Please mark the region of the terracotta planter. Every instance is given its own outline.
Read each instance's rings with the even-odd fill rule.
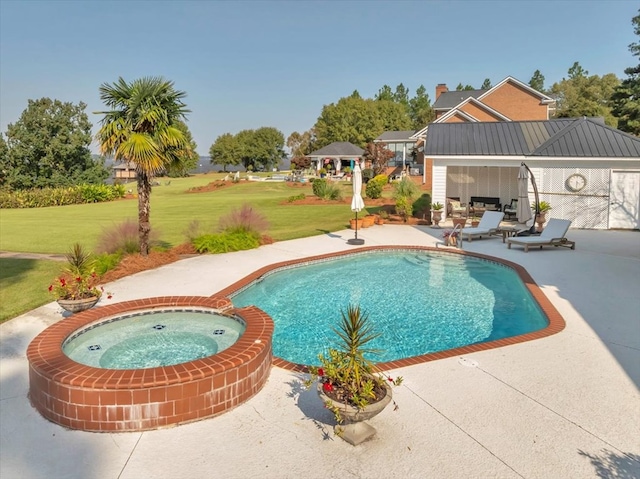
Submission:
[[[99,298],[94,296],[88,298],[72,300],[73,299],[60,299],[56,302],[64,309],[69,312],[74,313],[80,312],[91,308],[98,302]]]
[[[344,424],[339,424],[335,426],[334,430],[341,438],[353,445],[357,445],[372,437],[376,433],[376,429],[364,422],[372,418],[384,410],[384,409],[390,402],[392,398],[392,390],[390,386],[385,383],[386,394],[384,398],[377,402],[369,404],[362,409],[359,409],[350,405],[334,401],[322,391],[322,383],[318,382],[317,389],[319,396],[324,403],[328,403],[333,407],[339,408],[340,413],[344,420]]]
[[[452,218],[453,226],[454,228],[459,224],[461,228],[465,228],[464,227],[466,224],[466,218]]]
[[[478,226],[480,222],[479,221],[475,221],[475,220],[471,222],[471,226],[473,227],[477,227]]]
[[[536,231],[541,233],[544,227],[544,223],[546,222],[546,212],[542,212],[537,215],[536,220],[536,221],[537,226]]]
[[[363,222],[362,227],[365,228],[372,226],[373,226],[375,217],[372,215],[367,215],[363,218]]]
[[[357,221],[357,229],[362,229],[363,225],[363,219],[359,218]],[[350,222],[350,228],[352,229],[356,229],[356,221],[355,219],[351,219]]]
[[[375,219],[375,224],[380,225],[384,225],[385,221],[384,218],[380,217],[381,216],[376,216]]]

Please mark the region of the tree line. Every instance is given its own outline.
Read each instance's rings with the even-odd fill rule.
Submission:
[[[420,85],[413,96],[405,85],[401,83],[394,88],[384,84],[372,98],[363,98],[357,89],[350,95],[323,107],[314,125],[307,131],[291,133],[287,139],[276,127],[265,127],[220,135],[209,148],[211,162],[222,166],[241,165],[248,170],[269,170],[285,158],[285,143],[294,158],[303,158],[311,152],[336,141],[348,141],[363,148],[385,131],[416,131],[435,119],[431,101],[424,85]],[[30,101],[18,121],[9,125],[5,134],[0,134],[0,187],[11,189],[60,186],[82,183],[100,183],[110,175],[103,158],[94,158],[90,151],[92,125],[85,111],[86,105],[43,98]],[[625,69],[626,78],[621,81],[615,74],[591,75],[576,61],[567,71],[567,77],[546,88],[544,75],[536,69],[529,81],[530,87],[556,99],[555,117],[603,116],[606,124],[637,136],[640,135],[640,64]],[[196,145],[182,116],[178,116],[173,126],[180,131],[189,148],[183,148],[156,172],[176,176],[183,176],[198,165]],[[636,59],[640,56],[640,43],[634,41],[628,49]],[[634,33],[640,37],[640,14],[632,18]],[[460,82],[455,90],[474,90],[474,86]],[[491,89],[491,80],[487,77],[479,89]]]

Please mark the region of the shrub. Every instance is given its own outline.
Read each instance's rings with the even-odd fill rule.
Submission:
[[[293,195],[287,198],[287,202],[290,203],[292,203],[298,200],[304,200],[306,197],[307,196],[303,193],[297,195]]]
[[[37,188],[25,190],[11,191],[4,190],[0,191],[0,208],[30,208],[56,206],[96,202],[111,201],[125,196],[124,185],[82,184],[68,187],[46,188]]]
[[[199,220],[192,220],[187,227],[184,232],[187,239],[190,243],[197,237],[202,235],[202,229]]]
[[[418,216],[422,215],[427,214],[427,211],[431,209],[431,197],[429,193],[424,193],[413,203],[412,208],[412,212],[413,216]]]
[[[138,223],[130,218],[120,223],[115,224],[110,227],[104,227],[98,239],[98,245],[96,249],[98,253],[118,253],[131,254],[140,252],[139,241]],[[157,234],[155,230],[151,231],[150,244],[157,243]]]
[[[365,189],[367,198],[376,199],[381,197],[382,193],[383,187],[380,182],[373,180],[368,182]]]
[[[95,270],[98,275],[104,275],[106,272],[116,268],[120,262],[122,258],[122,253],[104,253],[96,256],[94,262],[94,266]]]
[[[367,182],[373,178],[374,177],[374,173],[373,169],[367,168],[365,169],[363,169],[362,172],[363,181]]]
[[[401,181],[394,183],[394,189],[393,198],[397,200],[398,199],[403,197],[408,198],[411,203],[413,198],[417,196],[420,191],[419,187],[412,180],[405,176]]]
[[[338,200],[342,199],[342,192],[340,188],[336,184],[328,182],[324,179],[315,179],[312,184],[312,190],[315,196],[327,200]]]
[[[240,232],[255,233],[259,236],[263,233],[267,231],[269,225],[265,216],[253,209],[253,207],[245,203],[241,208],[232,211],[227,215],[220,218],[219,223],[220,230],[227,232]]]
[[[193,245],[197,252],[202,253],[222,253],[252,249],[256,248],[260,246],[260,235],[254,232],[244,231],[227,231],[217,234],[206,234],[198,237],[193,240]]]
[[[410,199],[407,197],[399,197],[396,200],[395,208],[396,206],[396,213],[402,217],[406,223],[408,217],[412,214],[412,205]]]

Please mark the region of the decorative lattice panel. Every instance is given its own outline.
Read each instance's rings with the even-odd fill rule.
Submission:
[[[608,229],[609,202],[610,170],[601,168],[586,169],[582,168],[547,168],[534,170],[541,200],[549,202],[552,206],[550,217],[572,220],[572,227],[594,229]],[[577,172],[586,178],[586,187],[577,193],[569,190],[566,185],[567,178]]]
[[[553,207],[548,217],[572,220],[572,228],[608,229],[610,170],[602,168],[532,168],[538,188],[541,201],[548,201]],[[447,166],[446,197],[459,197],[462,202],[468,202],[471,196],[499,196],[503,205],[518,197],[518,189],[517,185],[518,167],[513,167]],[[567,178],[574,173],[581,173],[587,180],[585,188],[577,193],[568,190],[565,183]],[[533,200],[533,190],[530,184],[529,197]]]

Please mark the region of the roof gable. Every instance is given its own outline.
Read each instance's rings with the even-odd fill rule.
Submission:
[[[313,157],[313,156],[355,157],[361,156],[365,150],[349,142],[334,142],[305,156]]]
[[[510,121],[510,119],[504,115],[473,97],[469,97],[443,115],[434,121],[434,123],[442,123],[458,113],[469,121],[477,122],[480,121],[468,112],[464,111],[463,108],[466,105],[472,105],[484,111],[488,114],[494,116],[499,120],[506,121]]]
[[[507,83],[511,83],[517,86],[540,99],[542,103],[552,103],[556,101],[548,96],[534,89],[528,85],[510,76],[508,76],[490,89],[486,91],[481,95],[477,98],[480,100],[490,95]]]
[[[416,130],[409,130],[407,131],[388,131],[383,133],[374,140],[374,142],[394,142],[411,141],[414,134]]]
[[[487,90],[458,90],[454,91],[442,92],[433,105],[433,110],[448,110],[455,107],[470,97],[478,98],[483,94],[487,92]]]

